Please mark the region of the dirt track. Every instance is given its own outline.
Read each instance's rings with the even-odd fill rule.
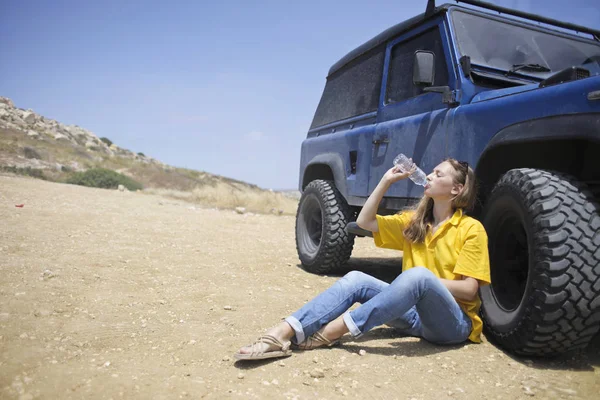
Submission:
[[[440,399],[596,398],[600,390],[600,346],[596,345],[577,356],[548,361],[516,359],[490,344],[439,347],[414,338],[397,337],[390,328],[380,328],[356,342],[347,337],[341,347],[294,354],[291,358],[254,364],[234,364],[232,353],[332,283],[337,278],[312,275],[299,268],[294,242],[293,216],[250,215],[200,208],[188,203],[142,194],[79,187],[0,175],[0,398],[88,399],[259,398],[333,398]],[[394,252],[376,249],[370,240],[360,239],[349,268],[358,269],[389,280],[399,272]],[[357,355],[362,348],[367,355]]]

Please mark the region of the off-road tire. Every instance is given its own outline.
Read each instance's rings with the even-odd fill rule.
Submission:
[[[599,208],[586,186],[572,177],[555,172],[532,169],[513,169],[504,174],[493,190],[484,208],[482,220],[488,234],[493,284],[481,287],[482,311],[486,335],[507,350],[520,355],[550,356],[585,347],[600,329],[600,223]],[[522,256],[528,259],[511,263],[510,256],[513,251],[509,236],[517,238],[521,229],[526,238],[526,250]],[[516,282],[515,277],[527,273],[521,285],[500,285],[504,282]],[[513,307],[506,307],[514,299]]]
[[[304,268],[308,271],[316,273],[328,273],[334,271],[346,263],[350,257],[353,248],[355,236],[346,232],[346,224],[352,220],[353,212],[342,195],[337,189],[332,181],[322,180],[314,180],[306,186],[299,202],[296,218],[296,245],[299,257]]]

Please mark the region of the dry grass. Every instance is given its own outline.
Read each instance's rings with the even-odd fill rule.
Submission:
[[[190,191],[181,191],[169,189],[160,189],[152,188],[144,190],[145,193],[158,194],[164,196],[183,200],[207,206],[228,209],[232,209],[238,207],[244,207],[248,211],[259,213],[280,213],[290,215],[295,215],[298,203],[298,201],[290,198],[282,194],[245,186],[222,182],[220,182],[213,186],[209,185],[198,187]]]
[[[48,138],[36,139],[28,137],[21,132],[0,127],[0,166],[19,165],[23,163],[39,162],[31,168],[44,168],[34,171],[39,173],[46,179],[58,182],[66,182],[74,173],[72,166],[76,165],[83,169],[98,168],[110,169],[130,177],[143,185],[146,192],[155,193],[196,203],[204,206],[231,209],[238,207],[244,207],[249,211],[260,213],[272,213],[295,214],[298,201],[280,193],[264,190],[254,185],[201,171],[173,167],[117,155],[111,155],[65,141],[57,141]]]

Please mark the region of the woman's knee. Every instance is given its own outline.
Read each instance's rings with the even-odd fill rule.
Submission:
[[[349,283],[354,284],[363,282],[370,277],[370,276],[360,271],[353,270],[344,275],[343,280]]]
[[[426,268],[421,266],[417,266],[402,272],[396,279],[392,284],[406,284],[413,285],[416,287],[426,287],[422,285],[437,279],[433,272]]]
[[[428,279],[435,278],[435,276],[432,271],[422,266],[416,266],[405,271],[401,273],[414,279]]]

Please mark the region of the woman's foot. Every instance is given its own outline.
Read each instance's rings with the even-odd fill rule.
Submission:
[[[302,350],[312,350],[324,346],[328,347],[333,346],[339,343],[338,339],[331,340],[323,335],[323,329],[316,332],[305,340],[305,341],[297,345],[292,344],[292,348]]]
[[[328,346],[332,346],[338,343],[340,338],[349,331],[344,321],[342,315],[326,325],[309,337],[302,343],[293,347],[303,350],[311,350],[319,347]]]
[[[247,346],[242,347],[234,356],[237,359],[261,359],[286,356],[291,355],[291,351],[289,348],[291,344],[290,339],[296,334],[287,322],[283,322],[269,330],[255,342]]]

